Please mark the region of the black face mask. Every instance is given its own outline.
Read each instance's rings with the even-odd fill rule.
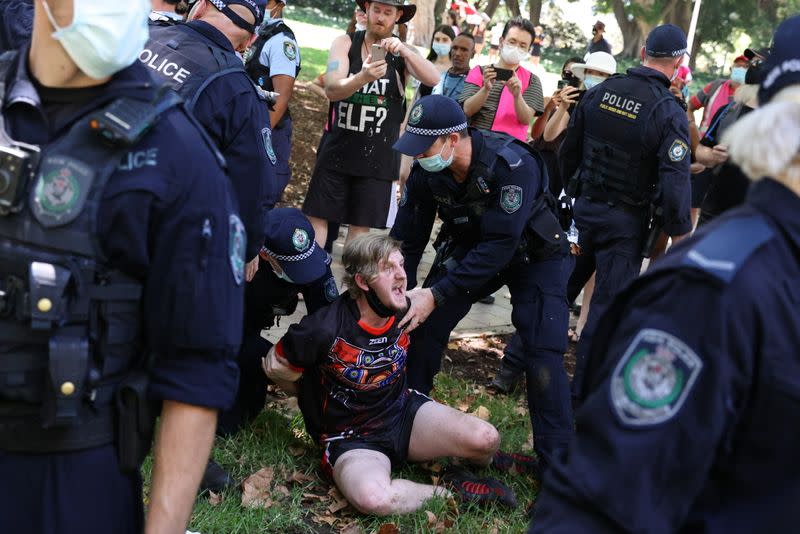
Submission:
[[[370,289],[364,293],[368,304],[373,311],[381,318],[390,318],[397,312],[383,304],[377,296],[374,290]]]
[[[597,29],[593,28],[592,31],[592,35],[596,35],[598,31]]]

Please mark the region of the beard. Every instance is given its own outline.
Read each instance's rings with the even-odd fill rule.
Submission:
[[[392,32],[395,26],[395,23],[390,26],[384,26],[382,27],[372,23],[368,20],[366,25],[367,29],[367,33],[371,35],[377,41],[387,38],[392,36]]]

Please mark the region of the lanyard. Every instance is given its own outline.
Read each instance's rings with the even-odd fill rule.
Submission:
[[[456,92],[457,84],[452,88],[450,90],[448,94],[447,90],[447,81],[452,78],[453,79],[462,79],[467,75],[459,75],[451,77],[449,72],[445,72],[445,79],[443,83],[442,90],[443,94],[447,97],[453,99]]]

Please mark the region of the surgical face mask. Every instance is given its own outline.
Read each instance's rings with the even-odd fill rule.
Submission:
[[[427,171],[433,173],[440,172],[450,166],[454,158],[454,147],[449,157],[446,161],[442,156],[444,149],[448,144],[445,143],[439,153],[429,157],[421,158],[417,160],[422,168]]]
[[[740,84],[744,84],[746,79],[747,68],[743,67],[734,67],[731,72],[730,78],[732,82]]]
[[[586,89],[590,89],[601,83],[606,80],[603,77],[594,75],[585,75],[583,82]]]
[[[446,57],[449,53],[452,45],[445,43],[432,43],[432,49],[438,57]]]
[[[148,0],[74,0],[73,21],[69,26],[61,27],[57,25],[46,0],[43,5],[47,16],[56,31],[52,35],[54,39],[58,40],[79,69],[91,78],[98,79],[106,78],[133,64],[142,50],[149,37],[148,18],[152,3]]]
[[[515,46],[509,45],[505,45],[502,49],[500,55],[503,61],[507,64],[512,65],[516,65],[520,63],[527,58],[528,54],[527,52]]]

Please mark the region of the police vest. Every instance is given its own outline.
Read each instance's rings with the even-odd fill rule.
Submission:
[[[140,61],[151,70],[158,84],[165,84],[177,92],[184,100],[189,111],[193,110],[204,90],[214,81],[223,76],[234,73],[246,73],[241,59],[233,52],[211,45],[194,30],[183,24],[172,25],[150,26],[150,39],[139,56]]]
[[[262,65],[260,58],[265,44],[274,36],[281,34],[296,42],[295,34],[291,30],[282,20],[274,24],[270,24],[260,30],[258,37],[254,43],[248,50],[245,56],[245,68],[251,80],[259,87],[265,91],[272,92],[274,89],[270,74],[270,67]],[[286,121],[291,119],[290,112],[288,107],[280,121],[271,128],[274,130],[280,129]],[[295,79],[299,74],[301,66],[298,64],[296,68]]]
[[[581,195],[597,198],[601,200],[620,201],[633,206],[642,206],[652,201],[658,181],[658,161],[656,152],[643,151],[643,141],[654,110],[666,100],[674,100],[674,96],[661,84],[641,81],[629,76],[612,76],[600,85],[591,105],[586,104],[582,164],[580,169]]]
[[[113,443],[120,428],[121,412],[113,409],[119,393],[134,388],[140,393],[146,392],[146,360],[143,349],[140,301],[142,290],[140,282],[109,267],[96,239],[96,219],[105,184],[130,146],[106,143],[89,124],[94,117],[123,118],[144,135],[150,126],[137,124],[135,118],[148,108],[154,121],[159,114],[180,101],[172,92],[169,98],[156,104],[122,97],[72,125],[68,132],[40,150],[12,141],[0,114],[0,147],[24,147],[31,154],[29,172],[14,175],[19,164],[3,150],[0,171],[19,192],[18,203],[4,203],[0,218],[0,345],[4,348],[0,364],[0,450],[33,453],[65,452]],[[0,59],[0,106],[5,98],[5,76],[13,59],[8,53]],[[137,404],[138,417],[144,417],[145,407]],[[136,461],[124,462],[120,463],[134,470]]]
[[[549,189],[549,179],[546,167],[537,151],[530,146],[511,136],[482,130],[483,145],[464,184],[458,185],[449,177],[442,174],[430,175],[427,181],[438,206],[438,213],[443,222],[443,233],[463,248],[470,248],[481,238],[480,221],[488,206],[497,201],[498,190],[495,169],[500,159],[513,164],[520,158],[510,145],[514,145],[524,148],[537,162],[542,178],[542,188],[532,208],[520,248],[538,260],[559,251],[567,241],[556,214],[557,204]]]
[[[405,62],[402,57],[386,54],[388,68],[384,77],[366,84],[348,98],[330,103],[328,121],[318,154],[317,164],[345,175],[369,177],[390,181],[398,180],[400,156],[392,147],[399,137],[400,127],[405,117]],[[349,75],[360,73],[362,66],[361,53],[365,37],[365,31],[359,31],[349,35],[351,39],[349,54]]]

